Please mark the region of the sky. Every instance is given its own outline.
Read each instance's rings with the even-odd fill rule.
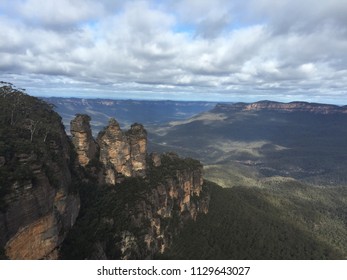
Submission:
[[[347,0],[165,0],[128,0],[0,0],[0,79],[26,89],[29,94],[37,96],[83,97],[88,98],[197,100],[220,101],[243,101],[272,100],[288,102],[296,100],[347,105]]]

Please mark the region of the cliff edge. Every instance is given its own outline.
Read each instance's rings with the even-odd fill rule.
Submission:
[[[245,103],[241,102],[230,104],[225,104],[221,103],[216,105],[212,112],[220,112],[251,111],[269,111],[292,112],[305,112],[328,115],[329,114],[347,114],[347,106],[340,106],[328,104],[324,104],[305,102],[301,102],[297,101],[286,103],[271,101],[264,100],[253,103]]]
[[[210,198],[208,190],[204,187],[202,167],[201,162],[189,158],[183,159],[173,153],[159,154],[155,153],[147,155],[147,132],[141,124],[134,123],[128,131],[123,131],[115,119],[110,119],[109,124],[99,134],[97,138],[97,150],[94,158],[89,158],[90,162],[97,163],[93,166],[89,164],[84,166],[87,176],[86,184],[80,188],[82,203],[85,207],[76,225],[69,236],[63,247],[62,258],[81,259],[141,259],[152,258],[158,254],[164,253],[170,246],[174,238],[188,221],[194,221],[200,213],[207,213]],[[83,126],[85,130],[78,134],[72,132],[73,138],[72,142],[76,145],[76,149],[87,151],[90,143],[80,146],[84,142],[74,138],[84,135],[92,135],[88,119],[84,117],[85,122]],[[72,128],[81,116],[77,115],[75,119],[70,122]],[[89,250],[79,250],[88,246]],[[100,231],[99,235],[92,234]],[[98,219],[94,216],[98,212]]]
[[[79,196],[74,190],[74,171],[72,165],[74,151],[69,139],[66,135],[59,115],[46,103],[36,98],[27,95],[21,91],[16,89],[10,84],[3,84],[0,88],[0,196],[0,245],[3,249],[5,257],[12,259],[54,259],[58,257],[59,248],[67,233],[74,224],[79,212],[80,205]]]
[[[109,123],[99,134],[95,141],[92,136],[89,116],[78,114],[71,122],[71,139],[67,136],[59,115],[55,113],[52,106],[41,100],[28,95],[7,83],[2,83],[0,90],[0,258],[21,259],[148,259],[165,252],[186,223],[196,220],[199,213],[208,213],[209,191],[204,186],[201,162],[189,158],[183,159],[172,153],[147,155],[147,132],[141,124],[135,123],[127,131],[123,131],[115,119],[110,119]]]

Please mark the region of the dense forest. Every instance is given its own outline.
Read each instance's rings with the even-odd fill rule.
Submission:
[[[175,240],[174,244],[164,257],[171,259],[345,259],[347,254],[347,213],[346,208],[347,190],[342,188],[334,189],[318,189],[295,182],[279,185],[275,188],[263,188],[237,187],[224,189],[213,183],[206,182],[211,191],[211,200],[209,214],[199,217],[197,221],[186,226],[182,232]]]
[[[4,199],[5,195],[10,191],[10,186],[17,182],[19,185],[29,181],[34,180],[32,166],[42,161],[44,163],[43,167],[48,175],[52,184],[58,184],[59,179],[53,171],[53,164],[59,164],[64,160],[62,154],[55,151],[51,145],[60,145],[61,119],[59,115],[53,110],[54,106],[39,99],[26,94],[24,89],[18,89],[13,85],[9,83],[1,82],[0,93],[0,180],[0,211],[4,211],[6,207]],[[20,158],[28,153],[32,154],[32,157],[26,158]],[[26,164],[20,164],[27,160]]]

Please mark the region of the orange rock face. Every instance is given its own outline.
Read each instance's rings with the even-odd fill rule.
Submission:
[[[99,133],[97,140],[100,148],[100,161],[103,165],[105,169],[105,182],[111,184],[116,184],[118,175],[129,177],[137,176],[144,177],[146,173],[147,136],[146,132],[142,125],[136,124],[132,125],[130,130],[124,133],[121,129],[117,121],[113,119],[111,119],[108,126],[103,131]]]
[[[18,165],[24,167],[30,168],[32,176],[24,181],[15,181],[11,186],[11,191],[3,197],[7,204],[5,212],[0,212],[0,243],[5,248],[5,252],[8,258],[13,259],[54,259],[58,257],[58,250],[66,235],[75,222],[79,212],[80,202],[78,194],[70,192],[70,188],[72,183],[70,164],[70,159],[71,149],[66,135],[62,127],[55,139],[50,141],[49,146],[42,145],[43,154],[38,155],[35,151],[28,151],[28,153],[19,153],[14,155],[18,160]],[[59,156],[59,164],[55,158]]]
[[[27,226],[19,230],[7,243],[5,248],[7,256],[11,259],[28,259],[26,260],[48,258],[51,253],[53,253],[58,243],[58,234],[59,232],[56,219],[52,213],[38,219]]]
[[[86,115],[77,115],[76,118],[71,121],[71,133],[73,141],[78,157],[78,161],[81,166],[85,166],[94,158],[96,154],[97,148],[96,144],[92,136],[90,125],[90,117]]]

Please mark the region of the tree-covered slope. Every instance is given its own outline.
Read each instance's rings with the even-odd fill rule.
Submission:
[[[53,110],[51,105],[37,98],[29,96],[21,89],[17,89],[11,84],[2,82],[0,88],[0,247],[5,248],[1,251],[10,259],[27,259],[56,258],[58,249],[65,236],[74,223],[79,211],[79,198],[74,184],[79,180],[74,164],[75,153],[62,125],[60,116]]]
[[[70,232],[63,244],[60,258],[65,259],[149,259],[170,247],[173,239],[182,229],[189,220],[193,221],[199,216],[208,211],[209,192],[201,186],[202,179],[201,174],[201,165],[198,161],[191,159],[182,159],[172,154],[161,156],[161,166],[155,166],[149,161],[149,168],[146,178],[137,177],[133,178],[127,176],[120,184],[99,186],[91,181],[80,185],[81,210],[75,226]]]
[[[169,150],[174,150],[182,155],[197,158],[210,167],[206,168],[206,178],[228,187],[232,186],[227,173],[240,178],[253,172],[252,177],[256,179],[275,176],[290,177],[317,185],[346,185],[347,181],[347,125],[347,111],[345,107],[321,104],[299,103],[258,102],[251,104],[220,104],[210,111],[184,121],[172,123],[163,126],[151,135],[153,149],[162,151]],[[227,170],[237,168],[244,174],[239,176],[232,170]]]
[[[347,214],[345,209],[347,194],[344,189],[328,190],[317,190],[293,181],[292,183],[279,186],[276,190],[272,188],[265,189],[242,187],[224,189],[212,183],[207,183],[211,190],[211,198],[209,214],[198,217],[196,223],[189,223],[176,239],[165,257],[176,259],[344,259],[347,255]]]

